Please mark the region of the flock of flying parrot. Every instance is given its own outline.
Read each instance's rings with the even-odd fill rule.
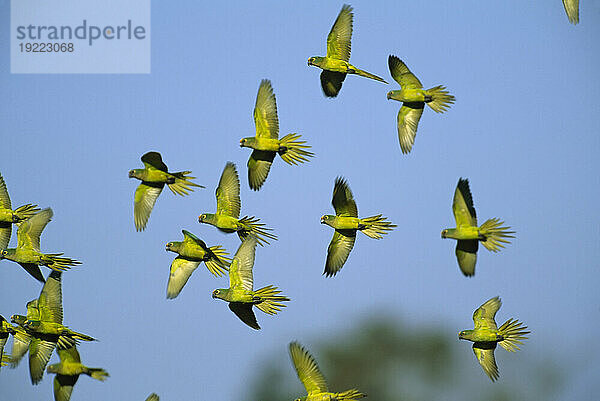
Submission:
[[[16,262],[43,285],[40,296],[26,304],[26,315],[12,315],[9,322],[0,315],[0,366],[16,367],[25,354],[29,352],[29,371],[32,384],[40,383],[45,371],[54,374],[54,401],[68,401],[81,373],[103,382],[110,375],[103,369],[82,365],[77,347],[80,341],[96,341],[93,337],[72,330],[63,324],[62,291],[62,272],[82,263],[58,253],[43,253],[40,249],[40,236],[53,215],[52,208],[41,209],[28,203],[13,210],[4,178],[0,175],[0,258]],[[245,215],[241,218],[240,181],[235,164],[227,162],[216,189],[216,213],[201,213],[198,222],[212,225],[222,232],[238,234],[241,244],[232,259],[220,245],[210,246],[193,234],[183,229],[183,241],[166,243],[166,250],[177,254],[171,265],[166,298],[176,298],[202,261],[213,276],[229,275],[229,288],[215,289],[211,296],[227,302],[230,310],[244,323],[254,329],[260,329],[253,310],[254,306],[266,314],[275,315],[290,300],[271,284],[254,291],[253,268],[257,244],[263,246],[278,238],[257,217]],[[276,101],[270,81],[264,80],[260,83],[254,110],[256,136],[240,139],[240,146],[253,149],[247,164],[249,187],[255,191],[260,190],[277,155],[290,165],[306,162],[314,155],[296,132],[280,138]],[[440,236],[457,240],[455,252],[460,269],[465,276],[474,276],[479,243],[492,252],[498,252],[515,235],[498,218],[490,218],[479,227],[468,180],[460,178],[456,187],[452,207],[457,227],[443,230]],[[359,218],[356,202],[344,177],[336,177],[331,201],[336,215],[323,215],[320,222],[335,229],[328,248],[323,275],[334,277],[345,264],[354,245],[358,230],[370,238],[379,239],[396,226],[380,215]],[[397,119],[398,136],[402,153],[409,153],[413,146],[418,124],[426,104],[437,113],[445,112],[456,99],[442,85],[424,90],[420,81],[399,58],[390,54],[388,61],[390,73],[402,88],[388,92],[387,98],[402,102]],[[516,319],[509,319],[498,328],[494,318],[502,303],[498,296],[483,303],[473,314],[474,329],[461,331],[458,338],[473,341],[473,352],[484,371],[493,382],[500,376],[493,352],[498,345],[508,351],[515,351],[530,332]],[[129,170],[129,177],[141,180],[134,194],[134,223],[137,231],[144,231],[157,199],[165,185],[176,195],[187,195],[195,188],[205,188],[192,181],[191,171],[169,172],[159,152],[149,152],[140,157],[145,168]],[[328,97],[337,97],[347,74],[354,74],[387,83],[384,79],[349,64],[353,18],[352,7],[344,4],[328,36],[326,57],[309,57],[308,64],[322,69],[320,77],[323,93]],[[326,381],[311,353],[296,342],[291,342],[288,349],[295,369],[308,394],[297,400],[356,400],[367,396],[356,389],[335,393],[329,392]],[[579,22],[578,0],[562,0],[569,19],[574,24]],[[17,248],[8,248],[13,224],[17,226]],[[3,351],[10,334],[14,337],[10,356]],[[47,365],[55,348],[61,363]],[[46,280],[42,274],[40,265],[52,269]],[[152,393],[146,400],[157,401],[159,397]]]

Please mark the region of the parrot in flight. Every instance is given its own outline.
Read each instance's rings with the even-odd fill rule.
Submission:
[[[295,399],[295,401],[320,401],[324,400],[339,401],[351,401],[366,397],[367,396],[356,389],[349,390],[339,393],[333,393],[329,392],[326,380],[324,376],[321,372],[315,360],[311,354],[297,342],[291,342],[289,345],[289,350],[292,361],[298,377],[304,386],[308,394],[307,396]]]
[[[229,308],[241,320],[250,327],[257,330],[260,329],[253,311],[251,307],[255,306],[263,312],[272,315],[276,314],[281,308],[287,306],[281,302],[291,300],[285,296],[279,295],[282,292],[276,287],[270,285],[257,290],[253,290],[253,269],[257,239],[251,236],[244,239],[237,251],[234,257],[229,270],[230,287],[226,289],[215,289],[212,294],[213,299],[221,299],[229,303]]]
[[[353,27],[353,18],[352,7],[348,5],[344,5],[335,21],[327,38],[327,50],[326,57],[315,56],[308,58],[308,64],[322,69],[320,77],[322,89],[326,97],[336,97],[340,91],[347,74],[355,74],[382,82],[387,84],[386,80],[380,77],[357,68],[349,63],[351,48],[351,39]]]
[[[21,265],[26,271],[40,282],[44,282],[44,278],[40,270],[39,266],[43,265],[55,271],[63,271],[68,269],[73,266],[79,265],[82,263],[70,258],[62,257],[63,253],[44,254],[40,250],[40,237],[42,232],[53,216],[53,212],[51,208],[47,208],[40,211],[20,224],[17,233],[18,244],[16,248],[4,249],[0,250],[0,260],[7,259],[15,262]]]
[[[156,201],[162,190],[166,184],[173,193],[182,196],[186,195],[196,187],[205,188],[191,181],[196,178],[189,175],[192,171],[186,171],[169,173],[166,165],[162,160],[160,153],[152,151],[142,155],[141,160],[144,165],[144,169],[133,169],[129,171],[129,178],[135,178],[141,181],[135,192],[134,199],[134,220],[136,231],[143,231],[145,228]]]
[[[358,210],[351,191],[346,181],[343,177],[337,177],[335,181],[332,200],[332,204],[337,215],[323,215],[321,218],[321,224],[325,224],[335,229],[332,239],[328,247],[328,250],[324,273],[327,277],[335,276],[345,263],[354,245],[356,237],[356,232],[359,231],[371,238],[377,239],[381,239],[383,235],[397,226],[386,220],[381,214],[364,218],[358,218]]]
[[[239,177],[235,165],[228,161],[223,171],[216,191],[217,207],[216,214],[206,213],[201,214],[198,219],[200,223],[210,224],[216,227],[221,231],[228,233],[237,232],[241,240],[253,235],[262,247],[264,243],[269,244],[267,239],[276,240],[277,238],[274,234],[268,233],[271,229],[264,227],[264,223],[258,223],[261,219],[245,216],[239,219],[241,206]]]
[[[455,191],[452,207],[457,227],[445,229],[441,232],[441,238],[450,238],[458,240],[455,252],[459,266],[465,276],[473,276],[475,272],[475,268],[477,257],[478,245],[480,241],[488,251],[497,252],[503,247],[505,243],[511,243],[507,238],[514,238],[515,231],[509,231],[510,227],[505,227],[501,225],[505,223],[497,218],[492,218],[485,221],[481,226],[477,227],[477,218],[469,185],[468,179],[460,178]]]
[[[508,320],[498,328],[495,321],[495,315],[501,306],[501,302],[500,298],[496,296],[486,302],[473,312],[474,329],[460,331],[458,338],[468,340],[473,342],[473,350],[476,357],[484,371],[489,377],[493,381],[497,380],[499,376],[498,368],[496,363],[494,354],[497,344],[508,351],[513,352],[519,350],[519,346],[530,332],[525,330],[528,326],[523,326],[522,322],[512,318]]]
[[[391,99],[403,102],[397,116],[397,128],[399,141],[402,153],[406,154],[410,152],[414,143],[419,121],[423,112],[425,103],[437,113],[444,113],[455,101],[455,97],[447,92],[445,87],[440,85],[429,89],[424,89],[420,81],[416,77],[408,68],[404,62],[394,55],[388,56],[388,66],[393,79],[401,85],[401,90],[395,90],[387,92],[387,100]]]
[[[167,298],[170,299],[177,297],[193,272],[203,261],[208,269],[214,276],[221,277],[228,269],[231,260],[225,256],[229,254],[220,246],[214,246],[209,248],[204,242],[188,231],[182,230],[184,237],[184,241],[180,242],[170,242],[166,244],[166,250],[179,254],[171,264],[167,290]]]
[[[286,135],[278,140],[279,128],[276,100],[270,80],[262,80],[259,87],[254,110],[254,117],[256,132],[255,136],[240,139],[240,146],[254,149],[247,163],[249,187],[253,190],[259,190],[265,181],[269,172],[274,159],[277,153],[287,163],[291,165],[306,162],[314,154],[304,149],[310,148],[305,141],[299,141],[300,135],[295,133]]]

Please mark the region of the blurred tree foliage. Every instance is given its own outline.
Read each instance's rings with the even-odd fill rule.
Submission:
[[[409,329],[383,316],[376,316],[361,322],[351,330],[330,331],[317,342],[304,341],[300,338],[290,340],[297,340],[308,349],[317,361],[328,382],[330,391],[341,391],[355,387],[368,395],[367,400],[388,401],[480,400],[485,401],[554,399],[561,385],[558,364],[550,361],[532,361],[525,352],[509,353],[501,349],[495,351],[506,354],[497,358],[501,376],[498,382],[492,383],[479,367],[471,348],[472,343],[458,340],[457,335],[435,327],[424,327],[417,329]],[[242,401],[287,401],[306,395],[305,391],[297,377],[286,348],[276,350],[277,354],[262,361],[260,367],[251,379],[250,389],[251,398],[244,396]],[[511,383],[503,379],[509,372],[518,374],[518,383]]]

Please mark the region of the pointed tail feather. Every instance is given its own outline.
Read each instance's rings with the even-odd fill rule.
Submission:
[[[388,231],[390,231],[397,226],[386,220],[387,219],[380,214],[373,216],[369,217],[360,219],[362,224],[366,225],[366,227],[360,231],[371,238],[378,239],[383,238],[382,234],[387,234]]]
[[[312,157],[315,155],[313,153],[306,150],[312,146],[306,145],[306,141],[301,141],[297,140],[301,137],[299,134],[294,133],[286,135],[280,139],[280,146],[285,148],[284,150],[279,152],[282,159],[287,163],[291,165],[296,165],[299,163],[308,162],[308,157]]]
[[[431,101],[427,102],[427,103],[435,112],[440,113],[446,112],[455,101],[455,97],[448,92],[445,87],[440,85],[429,89],[428,88],[427,92],[431,97]]]
[[[43,255],[50,261],[46,260],[45,261],[44,265],[53,270],[58,271],[64,271],[69,269],[73,266],[82,264],[82,262],[69,258],[61,257],[62,253],[56,254],[47,254]]]
[[[170,190],[175,194],[183,196],[189,194],[189,192],[193,191],[193,187],[206,188],[191,181],[197,177],[188,176],[192,171],[184,171],[170,174],[176,179],[172,184],[167,183]]]
[[[481,234],[486,237],[485,241],[481,241],[483,246],[490,251],[495,252],[500,251],[500,248],[504,248],[504,244],[510,243],[510,241],[504,238],[514,238],[515,231],[509,231],[510,227],[503,227],[504,222],[499,220],[498,218],[487,219],[487,221],[481,225],[479,229]]]
[[[527,327],[523,325],[523,323],[511,318],[504,323],[499,329],[499,333],[505,338],[497,344],[501,345],[501,346],[508,351],[513,352],[519,350],[519,344],[523,344],[521,340],[527,339],[526,334],[532,333],[530,331],[526,331]]]
[[[206,266],[212,274],[218,277],[222,276],[229,270],[229,266],[231,263],[231,259],[227,257],[228,254],[220,245],[210,247],[210,251],[215,255],[205,262]]]
[[[348,390],[341,393],[336,393],[335,395],[335,399],[341,401],[350,401],[355,400],[366,397],[367,395],[358,391],[357,389],[350,389],[352,390]]]
[[[260,297],[263,301],[255,306],[265,313],[272,315],[276,314],[282,308],[288,306],[280,302],[289,301],[291,300],[285,296],[279,295],[282,292],[276,287],[270,285],[255,291],[255,295]]]
[[[62,334],[63,336],[72,338],[73,339],[74,339],[76,343],[78,340],[85,341],[97,341],[96,339],[92,337],[82,333],[76,332],[70,329],[66,328],[64,329],[66,329]]]
[[[380,77],[370,73],[363,70],[361,70],[355,67],[355,68],[356,69],[348,71],[351,73],[353,72],[358,75],[361,76],[376,80],[383,83],[387,83],[384,79]]]
[[[238,232],[239,237],[243,240],[245,238],[249,235],[254,235],[259,245],[264,246],[265,243],[269,245],[269,241],[265,239],[277,240],[277,236],[266,231],[272,231],[272,229],[264,227],[266,225],[261,223],[257,223],[261,220],[252,216],[250,217],[246,216],[239,220],[239,224],[240,223],[247,226],[248,228]]]
[[[19,222],[23,221],[28,219],[41,210],[41,209],[36,206],[38,205],[27,204],[22,206],[13,211],[16,214],[20,221]]]
[[[87,371],[84,373],[95,379],[101,381],[105,381],[108,376],[109,378],[109,374],[104,369],[98,368],[87,368]]]

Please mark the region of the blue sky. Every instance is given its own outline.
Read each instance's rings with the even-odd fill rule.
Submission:
[[[597,75],[600,1],[582,1],[580,25],[569,24],[560,1],[536,2],[509,1],[499,2],[388,2],[355,1],[351,63],[388,80],[390,85],[348,75],[338,99],[326,99],[320,90],[319,69],[305,65],[309,56],[325,54],[325,38],[343,2],[300,2],[256,1],[249,5],[152,2],[151,75],[10,75],[8,1],[0,1],[0,64],[2,157],[0,167],[14,205],[31,202],[54,209],[54,218],[42,235],[42,250],[68,255],[85,263],[63,275],[64,324],[101,340],[79,347],[85,365],[106,368],[112,376],[104,384],[82,377],[75,389],[72,400],[143,399],[153,390],[166,399],[239,400],[265,354],[279,352],[287,360],[287,344],[295,339],[308,345],[325,332],[343,334],[352,321],[377,310],[416,325],[435,322],[452,334],[471,326],[473,309],[497,294],[504,300],[497,320],[515,317],[525,322],[533,333],[520,352],[542,360],[548,349],[577,374],[570,377],[563,398],[585,400],[598,391],[598,348],[591,346],[600,327],[599,276],[600,245],[599,179],[600,85]],[[214,190],[226,161],[236,162],[242,181],[242,214],[256,215],[275,231],[280,240],[256,251],[255,286],[274,284],[293,300],[275,318],[256,311],[262,330],[258,333],[242,324],[221,301],[210,298],[213,289],[227,286],[227,280],[214,278],[201,266],[176,300],[165,300],[169,265],[175,254],[164,252],[165,243],[182,238],[181,229],[187,229],[212,245],[221,244],[233,255],[240,240],[196,221],[199,214],[216,210]],[[245,164],[251,151],[239,148],[239,138],[255,134],[252,113],[259,81],[270,78],[277,98],[281,134],[299,132],[317,155],[307,164],[292,167],[277,159],[262,190],[249,190]],[[518,232],[514,242],[497,255],[480,248],[475,278],[464,278],[454,257],[455,241],[440,239],[440,230],[454,225],[450,202],[459,177],[468,177],[480,222],[498,216]],[[360,217],[382,213],[399,227],[378,242],[360,234],[343,270],[332,280],[321,275],[332,230],[319,224],[319,216],[330,212],[333,183],[337,174],[346,177],[357,201]],[[427,88],[443,83],[457,99],[449,111],[441,115],[425,109],[411,155],[401,155],[396,132],[397,102],[385,100],[387,91],[398,88],[386,67],[389,53],[402,58]],[[171,171],[192,170],[202,188],[183,199],[163,190],[144,233],[136,233],[133,224],[133,194],[138,182],[127,178],[129,169],[141,167],[140,156],[150,150],[160,151]],[[0,261],[0,315],[24,313],[26,302],[39,296],[40,285],[15,264]],[[25,360],[16,370],[1,369],[0,387],[8,399],[46,400],[51,396],[52,376],[31,387]],[[503,381],[518,380],[519,372],[502,371],[502,356],[498,356]],[[473,359],[473,374],[481,374]]]

